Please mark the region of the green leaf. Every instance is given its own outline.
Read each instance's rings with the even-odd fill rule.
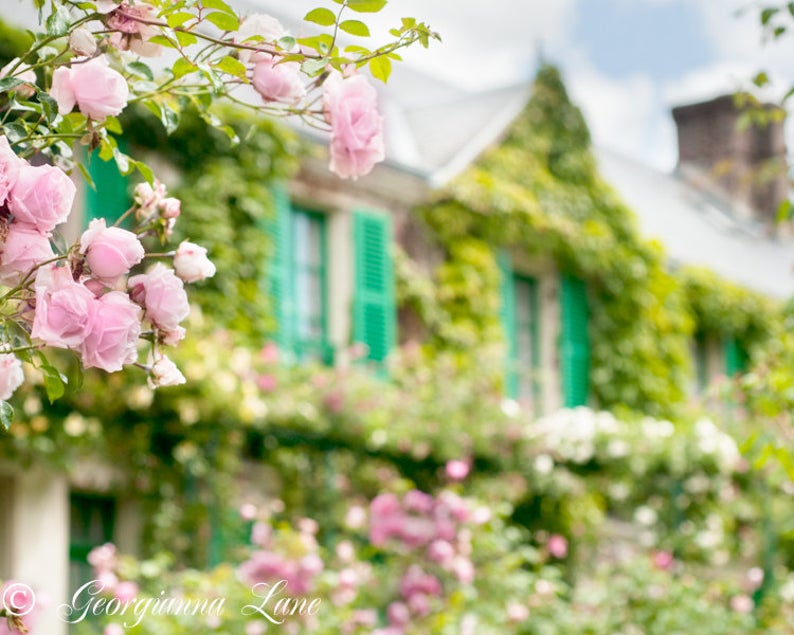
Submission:
[[[69,32],[70,22],[68,12],[59,4],[54,6],[54,12],[46,19],[46,32],[48,36],[55,37],[64,36]]]
[[[44,376],[45,389],[47,394],[48,400],[52,403],[64,395],[65,391],[65,386],[69,379],[55,367],[48,362],[44,356],[40,353],[40,358],[43,362],[40,368]]]
[[[769,78],[767,73],[762,71],[756,74],[756,75],[752,80],[754,84],[760,88],[769,83]]]
[[[362,13],[375,13],[381,11],[387,4],[387,0],[348,0],[347,6],[354,11]]]
[[[304,21],[315,23],[324,26],[329,26],[336,23],[336,15],[330,10],[326,8],[317,8],[304,15]]]
[[[320,74],[325,68],[328,63],[326,59],[307,59],[301,66],[302,71],[309,76],[313,77]]]
[[[184,76],[197,71],[197,67],[184,57],[180,57],[174,64],[172,70],[176,79],[178,79]]]
[[[246,66],[238,60],[230,56],[226,56],[214,65],[216,69],[231,75],[238,77],[242,79],[246,79]]]
[[[197,17],[193,14],[188,12],[176,12],[169,15],[166,19],[167,24],[172,28],[175,28],[183,25],[187,22]]]
[[[787,6],[789,13],[793,18],[794,16],[794,2],[789,2]]]
[[[81,161],[78,165],[80,171],[87,183],[91,189],[96,190],[95,184],[88,170],[84,164]]]
[[[19,141],[27,136],[27,132],[23,124],[16,122],[11,122],[3,125],[3,130],[5,135],[9,140],[11,142]]]
[[[370,37],[370,31],[366,24],[357,20],[345,20],[339,24],[339,28],[347,33],[355,36],[366,37]]]
[[[766,8],[761,11],[761,15],[760,17],[762,26],[766,26],[774,15],[775,15],[779,12],[779,8]]]
[[[237,145],[240,141],[239,137],[233,127],[229,125],[225,125],[220,128],[227,136],[233,145]]]
[[[186,47],[197,43],[197,37],[193,34],[188,32],[180,31],[175,31],[175,36],[177,40],[182,47]]]
[[[10,428],[14,415],[14,409],[8,402],[4,401],[0,401],[0,425],[7,433]]]
[[[207,20],[223,31],[236,31],[240,26],[239,20],[236,16],[221,12],[214,12],[205,16],[206,20]]]
[[[22,80],[16,77],[5,77],[0,80],[0,92],[6,92],[15,88],[24,83]]]
[[[202,0],[201,4],[204,8],[209,9],[214,9],[222,12],[232,16],[236,16],[235,11],[223,0]]]
[[[288,51],[293,49],[296,45],[296,38],[292,36],[284,36],[278,40],[278,46],[283,49]]]
[[[370,60],[369,65],[370,71],[375,78],[385,83],[387,82],[390,75],[392,67],[390,59],[384,56],[379,56]]]
[[[349,53],[357,53],[363,56],[370,55],[370,50],[365,47],[357,45],[350,45],[344,48],[344,52]]]
[[[177,48],[174,42],[169,38],[163,35],[157,35],[150,37],[147,41],[154,44],[158,44],[165,47],[175,49],[173,48]]]
[[[144,162],[131,159],[132,163],[138,171],[148,183],[153,184],[154,182],[154,175],[152,169],[146,164]]]
[[[154,78],[153,73],[149,66],[142,62],[138,61],[128,63],[127,67],[130,71],[139,76],[147,79],[153,82]]]
[[[791,200],[785,199],[779,206],[777,212],[777,221],[782,222],[788,220],[792,215],[792,205]]]

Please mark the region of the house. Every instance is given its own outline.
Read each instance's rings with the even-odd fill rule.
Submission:
[[[451,193],[444,189],[481,157],[497,162],[488,152],[499,144],[524,110],[530,93],[525,85],[473,95],[459,91],[411,69],[399,69],[390,88],[381,90],[388,145],[387,161],[356,182],[342,182],[328,172],[324,158],[308,157],[295,177],[275,188],[276,212],[263,230],[275,246],[266,284],[278,327],[273,336],[284,355],[296,363],[306,360],[343,364],[350,343],[364,344],[369,361],[383,363],[397,344],[436,336],[447,345],[465,349],[495,337],[504,358],[504,393],[540,413],[589,403],[594,384],[604,398],[609,384],[619,384],[633,370],[603,363],[605,348],[621,345],[592,336],[610,317],[624,287],[597,291],[611,297],[606,309],[591,304],[590,278],[596,279],[600,263],[581,263],[575,238],[590,255],[620,247],[621,239],[634,240],[630,220],[611,197],[603,219],[586,205],[609,194],[595,181],[585,184],[594,191],[585,196],[577,189],[570,198],[550,185],[543,195],[556,204],[568,204],[567,217],[526,195],[547,185],[526,177],[524,163],[512,164],[486,197],[487,171],[470,175],[479,191],[468,193],[465,176]],[[663,175],[603,150],[596,152],[601,172],[637,214],[642,234],[660,239],[668,250],[671,266],[696,265],[708,267],[726,279],[780,299],[794,289],[786,274],[794,257],[794,246],[768,232],[769,210],[783,192],[780,186],[746,196],[714,189],[707,178],[723,156],[699,153],[689,136],[710,140],[714,132],[703,130],[725,107],[724,99],[716,105],[678,111],[683,159],[676,175]],[[83,561],[91,547],[112,539],[124,550],[135,551],[141,535],[140,509],[135,499],[121,500],[112,495],[119,471],[100,462],[68,475],[34,467],[5,466],[0,489],[0,578],[17,577],[45,593],[56,606],[89,574]],[[458,315],[460,330],[438,334],[409,307],[398,303],[395,244],[407,255],[417,273],[438,284],[438,269],[448,260],[458,261],[453,275],[472,278],[438,308],[450,318],[456,309],[479,308],[476,320]],[[462,203],[474,199],[527,218],[532,236],[476,233],[467,229],[430,227],[416,207]],[[129,187],[111,164],[90,164],[98,190],[83,189],[81,200],[86,219],[125,208]],[[738,344],[726,344],[724,361],[714,333],[704,333],[695,352],[704,378],[741,366]],[[553,176],[578,188],[581,174],[591,177],[592,165],[558,165]],[[586,144],[586,138],[568,133],[579,123],[570,107],[570,118],[543,139]],[[764,150],[780,154],[779,137],[747,144],[746,165],[751,166]],[[465,254],[451,254],[438,229],[471,237]],[[508,151],[516,151],[534,135],[522,119],[518,130],[511,130]],[[66,631],[53,610],[46,613],[41,631],[57,635]],[[637,243],[629,255],[642,267],[657,262],[643,244]],[[656,346],[654,341],[619,356],[644,360]],[[659,364],[654,376],[686,372]],[[645,314],[623,316],[625,329]],[[614,373],[605,378],[593,378],[591,368]],[[595,233],[577,238],[580,225],[592,228]],[[474,209],[465,218],[486,214],[489,209]],[[722,183],[729,188],[743,179],[736,177]],[[604,266],[612,272],[620,261],[609,261]],[[500,228],[516,221],[496,218]],[[689,334],[683,329],[675,335],[680,341]],[[725,124],[723,132],[733,135],[734,127]],[[643,387],[646,402],[655,394]],[[612,402],[628,400],[621,392]]]

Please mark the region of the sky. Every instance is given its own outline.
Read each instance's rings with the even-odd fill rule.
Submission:
[[[474,92],[531,80],[540,56],[561,67],[570,93],[584,113],[596,143],[664,171],[675,167],[677,150],[674,125],[669,113],[672,106],[713,97],[744,87],[759,69],[769,70],[781,95],[787,78],[794,82],[794,37],[764,46],[756,12],[747,0],[490,0],[392,0],[380,15],[366,17],[369,24],[382,29],[399,23],[399,16],[408,15],[424,20],[441,33],[444,41],[428,50],[418,48],[405,55],[406,64],[416,66],[444,81]],[[238,0],[244,7],[256,6],[297,15],[323,2],[318,0]]]

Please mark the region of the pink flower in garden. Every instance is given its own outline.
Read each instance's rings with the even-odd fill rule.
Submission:
[[[262,55],[257,59],[252,72],[252,84],[254,88],[266,102],[278,102],[288,104],[295,104],[306,97],[306,89],[303,83],[300,65],[296,62],[277,63],[277,59],[268,55]]]
[[[508,619],[512,622],[522,622],[529,618],[530,612],[529,608],[526,605],[515,602],[511,602],[507,607],[507,613]]]
[[[113,592],[116,586],[119,582],[117,575],[111,571],[101,571],[96,574],[98,583],[101,591],[106,592]]]
[[[171,197],[161,199],[158,206],[162,213],[162,216],[167,219],[177,219],[181,214],[181,202],[178,198]]]
[[[7,137],[0,137],[0,205],[4,205],[9,198],[11,191],[17,180],[21,166],[26,163],[23,160],[19,159],[10,146]]]
[[[158,354],[155,362],[153,363],[148,381],[149,386],[154,389],[160,387],[180,385],[185,383],[186,379],[173,361],[163,354]]]
[[[391,602],[387,609],[387,615],[389,622],[392,626],[403,627],[407,626],[410,622],[411,617],[409,609],[407,605],[401,602]]]
[[[0,635],[17,635],[18,633],[32,630],[37,616],[37,608],[36,597],[28,585],[15,580],[7,580],[0,589],[0,598],[2,598],[2,608],[6,610],[20,620],[25,631],[11,627],[11,622],[5,619],[0,620]]]
[[[468,476],[470,468],[468,463],[466,461],[458,460],[449,460],[446,465],[445,470],[448,477],[453,480],[460,481],[464,479]]]
[[[82,57],[88,57],[93,56],[97,49],[97,44],[95,36],[91,31],[84,27],[80,27],[71,32],[69,39],[69,47],[75,55]]]
[[[264,392],[272,392],[276,388],[278,384],[277,380],[275,376],[271,374],[263,374],[258,376],[256,382],[259,389]]]
[[[753,611],[755,605],[752,599],[747,595],[742,594],[731,597],[730,604],[733,611],[740,613],[749,613]]]
[[[274,364],[278,362],[279,356],[278,346],[274,342],[269,342],[263,346],[260,352],[260,357],[263,363],[268,364]]]
[[[35,94],[34,86],[36,85],[37,79],[35,71],[26,65],[21,65],[17,66],[21,59],[14,58],[0,70],[0,78],[6,77],[13,67],[16,66],[12,76],[26,83],[20,85],[13,89],[23,98],[29,98]]]
[[[60,114],[68,114],[77,105],[81,113],[94,120],[101,121],[107,117],[120,114],[127,104],[129,89],[126,81],[122,75],[110,68],[106,57],[101,56],[85,62],[73,62],[71,67],[58,67],[54,72],[50,94],[57,101]]]
[[[672,552],[661,550],[654,553],[652,557],[652,562],[655,567],[661,570],[671,570],[675,561]]]
[[[432,511],[435,503],[433,496],[418,490],[411,490],[404,495],[403,502],[405,509],[427,514]]]
[[[129,581],[122,581],[117,584],[114,590],[114,597],[123,603],[125,602],[134,600],[137,596],[139,591],[138,586],[135,582]]]
[[[36,307],[31,336],[43,341],[48,345],[63,348],[77,348],[81,346],[91,328],[97,308],[97,303],[94,294],[82,284],[73,281],[69,267],[51,266],[40,269],[36,281]]]
[[[95,573],[106,571],[111,571],[117,567],[117,550],[114,544],[110,543],[106,543],[92,549],[87,556],[87,561],[94,569]]]
[[[265,547],[269,546],[272,535],[272,530],[269,524],[262,522],[258,522],[253,525],[251,532],[251,542],[255,545],[262,547]]]
[[[161,263],[157,263],[146,274],[142,274],[131,277],[128,283],[133,300],[145,308],[147,318],[159,329],[167,333],[178,330],[180,322],[186,318],[189,313],[189,306],[183,283],[173,271]]]
[[[449,565],[453,562],[455,555],[455,549],[448,541],[440,540],[435,540],[428,546],[427,555],[430,560],[444,567]]]
[[[330,170],[343,178],[354,178],[368,174],[377,162],[382,161],[386,155],[383,138],[383,119],[377,111],[377,93],[364,76],[357,75],[344,79],[340,73],[334,71],[324,83],[324,104],[325,116],[331,125],[330,162]]]
[[[8,400],[24,381],[24,375],[21,362],[15,355],[7,353],[0,354],[0,400]]]
[[[8,227],[8,233],[0,255],[0,282],[11,285],[17,283],[24,275],[29,273],[38,265],[55,257],[48,236],[25,224],[12,222]]]
[[[43,233],[51,232],[57,225],[66,221],[72,208],[76,192],[76,187],[72,180],[60,169],[51,165],[32,166],[23,161],[20,165],[16,180],[8,197],[8,204],[16,222],[26,224]]]
[[[145,254],[144,248],[136,235],[130,231],[116,227],[107,227],[105,219],[101,218],[92,220],[80,239],[80,253],[86,255],[86,261],[93,276],[108,284],[112,285],[119,277],[127,274],[133,266],[141,262]]]
[[[214,275],[216,271],[216,267],[207,257],[207,249],[188,241],[183,241],[176,251],[173,262],[176,275],[186,283],[192,283],[204,280]]]
[[[547,547],[549,552],[554,558],[561,559],[565,558],[568,552],[568,542],[564,537],[558,534],[553,534],[548,538]]]
[[[107,625],[103,631],[103,635],[125,635],[125,631],[123,627],[118,623],[113,622]]]
[[[134,193],[134,201],[141,209],[141,213],[145,216],[151,215],[154,211],[160,207],[161,203],[165,200],[166,190],[165,186],[156,179],[153,186],[146,182],[139,183],[135,188]]]
[[[470,559],[462,556],[457,556],[452,563],[452,570],[459,582],[466,584],[470,584],[473,582],[475,575],[475,570],[473,564]]]
[[[256,518],[257,512],[256,506],[251,503],[245,503],[240,506],[239,511],[240,516],[242,520],[247,521],[252,521]]]
[[[116,291],[112,291],[95,300],[98,304],[90,329],[82,345],[82,361],[85,368],[97,367],[109,372],[114,372],[122,369],[123,365],[133,363],[137,358],[137,342],[141,331],[140,308],[130,300],[126,294]]]
[[[160,33],[160,28],[155,25],[145,23],[145,21],[156,21],[158,12],[155,7],[139,2],[133,5],[123,2],[119,6],[110,11],[105,20],[109,30],[116,31],[110,35],[110,43],[120,50],[129,50],[141,56],[148,57],[158,57],[162,51],[162,45],[147,41]]]

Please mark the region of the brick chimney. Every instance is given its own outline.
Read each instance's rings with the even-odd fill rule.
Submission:
[[[753,124],[742,129],[738,125],[742,110],[736,107],[733,96],[727,95],[710,101],[673,108],[672,114],[677,126],[679,153],[678,170],[686,178],[716,188],[718,193],[730,199],[737,214],[763,222],[771,231],[774,227],[778,205],[787,197],[789,188],[787,172],[783,119],[772,121],[763,126]],[[763,105],[766,110],[780,110],[773,105]]]

